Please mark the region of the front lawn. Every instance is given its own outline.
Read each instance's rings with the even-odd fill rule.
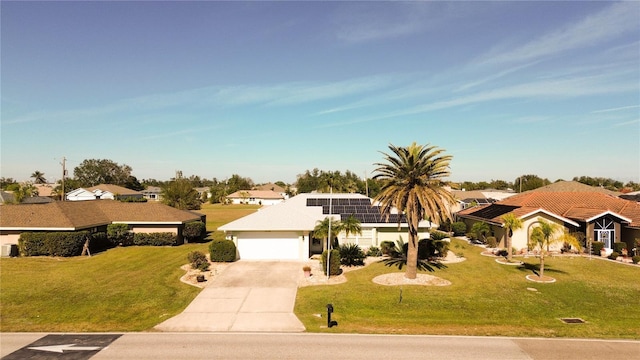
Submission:
[[[640,339],[640,267],[623,265],[595,259],[581,258],[546,258],[545,274],[558,280],[552,284],[538,284],[526,280],[525,276],[533,272],[523,267],[500,265],[491,258],[480,255],[481,249],[454,239],[451,250],[464,253],[467,260],[429,274],[449,280],[453,285],[442,287],[418,286],[386,286],[374,284],[371,280],[378,275],[399,270],[378,263],[346,274],[348,282],[337,285],[304,287],[298,290],[295,313],[310,332],[378,333],[390,334],[430,334],[601,338],[621,338]],[[334,305],[333,319],[338,321],[339,325],[330,329],[326,327],[326,306],[329,302]],[[564,324],[559,318],[583,318],[586,324]],[[523,259],[529,268],[538,264],[538,258]]]

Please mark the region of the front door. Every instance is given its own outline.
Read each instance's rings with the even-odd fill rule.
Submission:
[[[594,224],[595,240],[604,243],[604,248],[609,249],[613,249],[613,244],[615,233],[615,228],[614,223],[611,219],[604,218],[597,220]]]

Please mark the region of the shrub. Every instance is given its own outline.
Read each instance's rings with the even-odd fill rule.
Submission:
[[[616,260],[620,255],[618,252],[614,251],[607,257],[612,260]]]
[[[203,271],[207,271],[209,268],[209,262],[206,256],[203,252],[198,251],[194,251],[190,253],[189,253],[187,257],[193,269],[197,269]]]
[[[159,232],[155,233],[135,233],[133,236],[133,244],[140,246],[172,246],[177,244],[177,235],[173,233],[165,232]]]
[[[476,234],[472,232],[468,232],[464,235],[470,240],[476,240]]]
[[[377,247],[373,246],[371,246],[367,251],[366,255],[369,256],[374,257],[378,257],[382,255],[382,251]]]
[[[206,225],[201,221],[193,221],[185,224],[182,234],[187,242],[194,242],[202,240],[206,234]]]
[[[487,243],[487,247],[492,248],[496,248],[497,246],[497,241],[495,237],[491,236],[490,236],[486,238]]]
[[[614,242],[613,247],[614,251],[618,253],[622,253],[622,250],[627,248],[627,244],[624,242]]]
[[[340,265],[351,266],[360,266],[364,265],[364,260],[366,257],[365,253],[362,250],[357,244],[344,244],[339,247],[340,261]]]
[[[107,232],[99,232],[91,234],[90,247],[90,252],[98,252],[103,251],[112,247],[113,247],[112,242],[108,240]]]
[[[640,255],[636,255],[632,257],[632,261],[635,265],[636,264],[640,263]]]
[[[504,257],[508,256],[508,250],[506,249],[500,249],[496,254],[497,256],[501,256]]]
[[[87,231],[81,231],[77,232],[25,232],[21,234],[18,242],[21,255],[26,256],[63,256],[61,257],[77,256],[81,254],[84,245],[87,239],[92,235]]]
[[[593,242],[592,243],[592,253],[596,255],[600,255],[601,250],[604,248],[604,242],[599,242],[595,241]]]
[[[395,244],[391,241],[382,241],[380,244],[380,249],[383,255],[389,255],[392,249],[394,248]]]
[[[449,242],[441,240],[425,239],[421,239],[418,243],[418,259],[423,260],[432,259],[438,257],[446,257],[448,252]],[[403,244],[403,253],[406,257],[408,250],[408,244]]]
[[[451,227],[453,232],[455,236],[459,236],[464,235],[467,230],[467,227],[465,223],[461,221],[457,221],[459,222],[454,222]]]
[[[232,262],[236,260],[236,247],[234,242],[229,240],[215,240],[209,245],[210,255],[211,261],[216,262]]]
[[[340,275],[341,273],[340,262],[341,264],[340,255],[340,251],[336,249],[332,249],[330,255],[330,271],[329,275]],[[328,253],[326,249],[322,254],[321,259],[322,270],[325,275],[327,274],[327,255]]]
[[[128,224],[117,223],[107,225],[107,237],[113,246],[129,246],[133,245],[133,233],[130,232]]]
[[[435,240],[442,240],[449,237],[449,235],[443,232],[439,231],[434,231],[430,233],[430,239]]]

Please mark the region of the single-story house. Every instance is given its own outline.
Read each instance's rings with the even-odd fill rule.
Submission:
[[[84,189],[85,188],[78,188],[67,193],[66,198],[69,201],[101,200],[108,199],[112,200],[117,199],[130,198],[139,199],[143,198],[143,194],[140,192],[119,186],[110,184],[101,184],[95,186]]]
[[[180,210],[157,202],[140,202],[128,203],[110,200],[100,201],[78,201],[56,202],[44,204],[31,204],[7,205],[2,207],[2,215],[0,219],[0,245],[11,244],[17,244],[21,232],[44,231],[79,231],[86,230],[92,232],[106,231],[107,225],[114,223],[124,223],[129,225],[130,232],[139,233],[166,232],[176,233],[181,240],[184,224],[191,221],[201,220],[205,222],[205,215],[193,212]]]
[[[362,234],[351,234],[347,237],[344,232],[337,235],[339,243],[356,243],[364,249],[374,246],[379,247],[382,241],[396,241],[400,238],[408,242],[408,228],[405,220],[398,227],[398,214],[392,214],[388,220],[380,214],[379,207],[374,205],[372,199],[360,194],[339,194],[305,193],[293,197],[272,206],[264,207],[256,212],[222,226],[218,230],[226,232],[226,237],[236,244],[240,259],[257,260],[306,260],[312,255],[321,253],[327,247],[326,240],[314,239],[313,230],[319,222],[329,216],[336,220],[344,219],[352,214],[361,221]],[[420,224],[420,237],[427,237],[431,227],[438,226],[423,220]]]
[[[456,204],[451,207],[451,211],[454,213],[472,206],[491,204],[509,197],[516,194],[512,191],[504,191],[488,189],[486,190],[474,190],[470,191],[462,190],[450,190],[456,200]]]
[[[140,191],[143,195],[143,197],[149,200],[158,201],[161,199],[161,194],[162,190],[160,187],[154,186],[149,186],[145,189]]]
[[[225,197],[230,203],[235,204],[242,204],[265,205],[273,205],[281,202],[285,200],[284,196],[271,190],[239,190]]]
[[[469,208],[457,213],[457,217],[466,223],[468,229],[476,222],[482,221],[488,223],[499,244],[504,247],[506,240],[502,217],[510,212],[523,221],[523,228],[513,231],[512,246],[518,250],[527,250],[527,243],[533,229],[541,219],[558,224],[564,231],[584,233],[586,240],[599,241],[604,243],[605,248],[608,252],[612,251],[614,242],[626,242],[629,249],[633,248],[634,240],[640,237],[640,203],[619,198],[616,194],[605,189],[593,187],[576,182],[563,181],[519,194],[491,204]],[[557,250],[563,245],[558,245],[552,250]]]
[[[269,191],[269,190],[277,193],[281,195],[284,199],[288,199],[289,198],[289,194],[287,193],[287,189],[284,188],[274,183],[269,183],[261,185],[256,186],[251,190],[262,190]]]
[[[36,204],[49,203],[55,201],[51,197],[45,196],[29,196],[31,197],[26,197],[22,199],[21,204]],[[0,205],[9,204],[13,204],[15,200],[14,194],[12,192],[4,191],[0,191]]]

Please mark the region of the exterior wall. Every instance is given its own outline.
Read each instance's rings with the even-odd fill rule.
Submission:
[[[545,221],[557,224],[560,227],[558,231],[554,236],[559,236],[559,232],[565,230],[564,223],[555,218],[554,218],[543,213],[539,213],[532,216],[523,220],[523,226],[520,230],[514,231],[512,242],[513,247],[519,251],[528,249],[528,240],[533,229],[540,220],[540,219],[544,219]],[[552,244],[549,248],[550,251],[560,251],[563,244]]]
[[[248,197],[244,199],[242,198],[234,198],[230,199],[232,204],[242,204],[261,205],[265,206],[270,205],[274,205],[279,203],[283,201],[283,199],[265,199]]]
[[[129,225],[130,229],[133,233],[152,233],[167,232],[177,234],[179,233],[179,229],[177,225],[137,225]]]
[[[635,241],[636,239],[640,239],[640,228],[631,228],[623,227],[621,231],[621,241],[627,243],[627,248],[629,251],[629,255],[634,255],[632,249],[636,248]],[[637,248],[635,254],[640,256],[640,248]]]
[[[401,237],[404,243],[408,242],[409,238],[408,229],[405,227],[403,227],[399,230],[396,228],[391,229],[387,228],[377,228],[376,232],[378,237],[374,240],[375,246],[379,246],[380,243],[384,241],[390,241],[394,243]],[[420,239],[429,238],[429,231],[421,231],[418,235]]]
[[[11,244],[18,244],[18,240],[20,236],[21,232],[21,231],[12,230],[9,230],[5,231],[0,231],[0,245]]]

